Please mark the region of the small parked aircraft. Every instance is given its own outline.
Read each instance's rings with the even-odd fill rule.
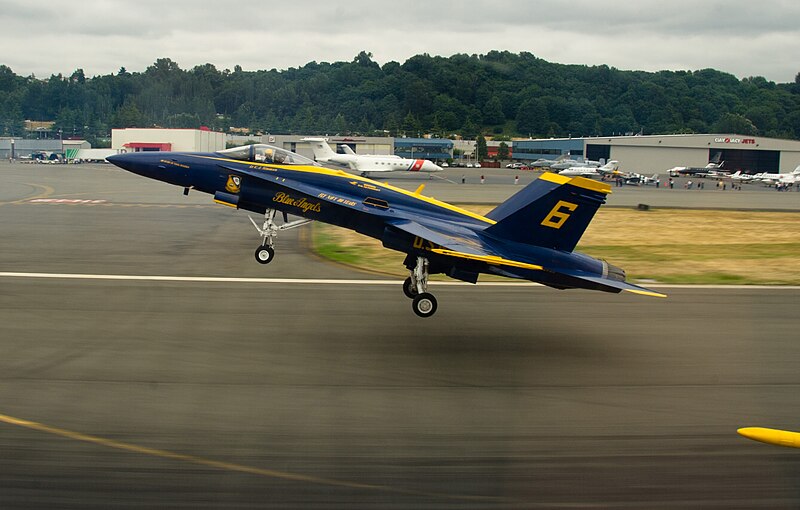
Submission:
[[[598,167],[581,165],[568,168],[557,172],[561,175],[568,176],[574,176],[593,177],[613,174],[619,170],[619,162],[616,160],[610,160],[604,165]]]
[[[357,155],[348,145],[342,145],[345,154],[339,154],[333,151],[325,138],[304,138],[303,141],[310,142],[316,161],[323,163],[333,163],[347,167],[365,177],[373,173],[402,171],[407,172],[437,172],[443,169],[429,160],[419,159],[406,159],[396,155]]]
[[[753,175],[752,180],[760,181],[767,185],[784,184],[792,185],[800,181],[800,164],[792,172],[782,173],[774,173],[764,172]]]
[[[573,251],[583,233],[611,190],[608,184],[579,177],[571,178],[551,173],[544,174],[484,216],[423,195],[424,184],[413,192],[342,171],[325,168],[304,157],[276,147],[259,144],[206,153],[174,152],[139,152],[109,156],[110,162],[128,171],[183,187],[185,195],[192,189],[211,194],[217,203],[266,215],[262,227],[250,219],[260,234],[261,242],[255,253],[258,262],[265,264],[274,259],[274,239],[279,232],[317,220],[350,229],[382,241],[384,247],[406,253],[404,265],[411,272],[403,285],[403,291],[412,301],[412,310],[420,317],[430,317],[437,311],[437,301],[428,291],[429,274],[444,274],[459,280],[476,283],[480,274],[492,274],[538,282],[557,289],[579,288],[618,293],[622,291],[660,297],[664,295],[627,282],[623,270],[608,263]],[[278,211],[283,212],[283,224],[277,224],[274,219]],[[290,223],[288,213],[303,217]]]
[[[670,177],[686,176],[701,177],[711,176],[715,177],[730,173],[724,170],[721,170],[724,163],[724,161],[720,162],[710,162],[704,167],[689,167],[681,166],[673,167],[667,170]]]

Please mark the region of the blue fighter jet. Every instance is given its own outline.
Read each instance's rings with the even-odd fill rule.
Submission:
[[[184,195],[193,189],[213,195],[216,203],[263,214],[265,219],[261,226],[250,218],[262,238],[254,256],[259,263],[266,264],[273,260],[276,233],[316,220],[346,228],[377,239],[386,247],[406,254],[404,264],[411,274],[403,284],[404,294],[412,300],[414,312],[421,317],[430,317],[437,311],[437,301],[428,291],[429,274],[443,274],[465,282],[476,283],[481,273],[533,281],[558,289],[580,288],[617,293],[624,291],[651,296],[666,297],[662,294],[626,282],[623,269],[573,250],[596,212],[611,191],[607,184],[580,177],[567,177],[547,172],[484,216],[423,195],[421,186],[413,192],[342,171],[325,168],[304,157],[274,146],[258,144],[207,153],[173,152],[138,152],[110,156],[108,161],[128,171],[185,188]],[[276,212],[282,212],[283,223],[276,223]],[[302,218],[290,222],[287,214]]]

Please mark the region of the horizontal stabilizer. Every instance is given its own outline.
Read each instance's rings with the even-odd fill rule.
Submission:
[[[619,292],[623,291],[645,296],[665,298],[668,295],[623,281],[606,278],[599,276],[588,276],[573,274],[566,274],[571,278],[584,281],[590,285],[586,288],[594,288],[598,290],[603,290],[609,292]]]

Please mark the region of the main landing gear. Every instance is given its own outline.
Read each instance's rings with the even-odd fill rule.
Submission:
[[[411,274],[403,283],[403,293],[412,300],[412,308],[415,314],[423,318],[432,316],[436,311],[438,306],[435,297],[431,294],[427,292],[428,270],[429,263],[427,259],[423,257],[417,257],[416,265]]]
[[[283,231],[295,228],[309,223],[314,220],[308,219],[302,219],[289,222],[287,214],[283,213],[284,224],[278,225],[273,221],[277,210],[271,209],[267,209],[265,213],[265,220],[262,227],[259,227],[255,220],[249,217],[250,221],[259,233],[262,240],[261,245],[256,249],[255,254],[256,261],[262,264],[267,264],[273,260],[275,254],[274,245],[274,239],[277,235],[279,231]]]

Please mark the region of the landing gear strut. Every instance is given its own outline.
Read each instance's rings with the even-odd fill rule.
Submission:
[[[435,297],[427,291],[428,273],[429,261],[424,257],[417,257],[416,265],[412,271],[410,277],[405,280],[403,284],[403,291],[406,296],[412,299],[412,308],[415,314],[423,318],[432,316],[436,311],[438,306]]]
[[[276,224],[274,220],[276,212],[275,209],[267,209],[265,213],[265,219],[262,227],[259,227],[255,220],[251,216],[249,219],[258,232],[262,240],[261,245],[256,249],[255,254],[256,261],[262,264],[267,264],[273,260],[275,252],[274,247],[274,239],[277,235],[279,231],[283,231],[295,228],[309,223],[314,220],[308,219],[302,219],[289,222],[287,214],[283,212],[284,223],[280,225]]]

